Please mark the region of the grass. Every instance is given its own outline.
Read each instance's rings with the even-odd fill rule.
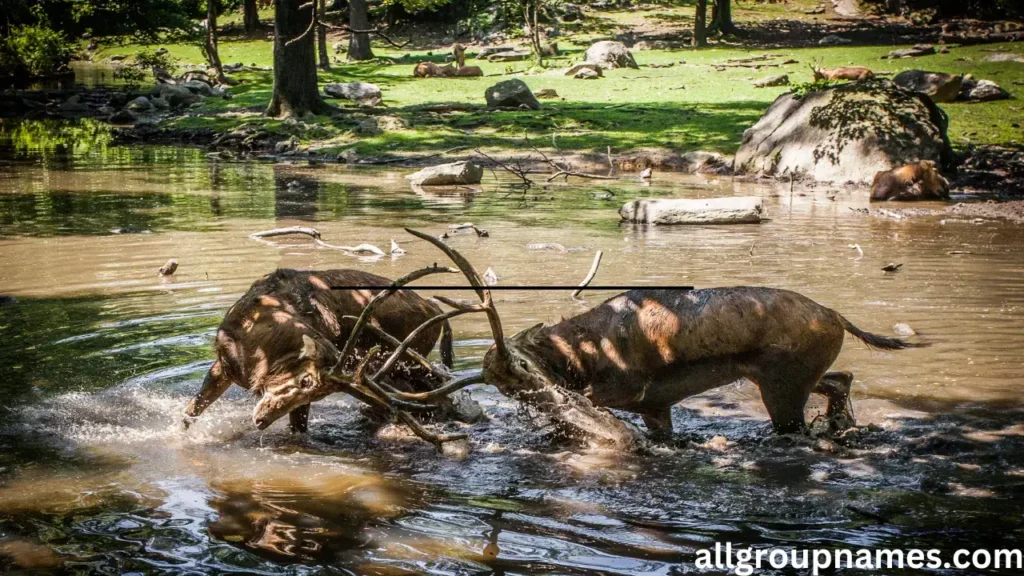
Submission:
[[[582,46],[572,46],[564,36],[559,45],[568,51],[562,58],[547,61],[550,69],[531,68],[530,62],[492,63],[470,59],[468,64],[481,66],[487,78],[416,79],[411,76],[416,61],[439,60],[447,48],[404,52],[378,45],[375,54],[392,59],[366,63],[336,63],[332,71],[320,73],[320,83],[362,81],[378,84],[384,93],[386,113],[403,118],[410,128],[378,135],[361,135],[354,129],[365,114],[346,102],[332,101],[348,114],[306,120],[309,129],[260,116],[272,93],[271,72],[245,72],[233,76],[243,83],[231,89],[236,98],[229,101],[210,99],[192,115],[171,120],[170,127],[224,130],[247,122],[273,132],[296,135],[303,143],[331,150],[351,147],[366,155],[440,150],[458,146],[511,149],[521,147],[524,133],[549,143],[553,133],[560,148],[579,152],[604,152],[609,145],[618,152],[650,147],[735,153],[745,129],[752,125],[775,98],[789,88],[753,88],[751,80],[785,72],[795,84],[811,81],[810,61],[820,61],[822,66],[865,65],[877,72],[897,72],[914,68],[963,74],[994,80],[1014,95],[1024,86],[1024,63],[981,61],[991,51],[1024,52],[1024,46],[1011,44],[952,48],[951,53],[904,60],[881,60],[891,46],[854,46],[774,49],[724,48],[634,51],[640,70],[612,70],[599,80],[575,80],[558,71],[582,59]],[[950,116],[950,136],[955,148],[971,145],[1022,145],[1024,134],[1019,124],[1023,105],[1017,99],[997,102],[941,104]],[[509,71],[536,91],[545,87],[556,90],[561,99],[544,101],[542,110],[527,112],[470,112],[441,115],[412,111],[406,107],[437,102],[483,103],[485,88],[507,77]],[[223,62],[270,67],[272,61],[270,40],[226,39],[220,43]],[[643,12],[603,13],[595,28],[606,32],[610,22],[621,28],[665,20],[666,13],[684,19],[693,7],[657,7]],[[797,64],[765,69],[729,68],[719,71],[710,65],[762,53],[797,60]],[[183,63],[201,64],[203,58],[195,45],[162,45]],[[749,19],[778,17],[783,12],[773,4],[753,5]],[[98,58],[138,52],[140,45],[104,48]],[[594,32],[583,32],[571,39],[585,46]],[[672,67],[648,67],[673,63]]]

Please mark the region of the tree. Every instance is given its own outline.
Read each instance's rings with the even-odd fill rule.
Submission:
[[[531,47],[538,65],[543,67],[543,47],[541,42],[541,38],[539,22],[539,13],[541,9],[541,0],[524,0],[522,6],[524,25],[524,29],[528,30]]]
[[[203,47],[203,52],[210,66],[214,71],[217,82],[223,84],[229,83],[224,74],[222,65],[219,55],[217,44],[217,24],[216,20],[217,12],[217,0],[207,0],[207,13],[205,37]]]
[[[706,27],[707,5],[707,0],[696,0],[696,8],[694,24],[694,33],[692,45],[695,47],[702,47],[707,46],[707,31]]]
[[[731,0],[715,0],[713,11],[711,30],[716,30],[723,34],[737,34],[739,30],[732,21]]]
[[[243,0],[243,22],[244,30],[247,35],[252,35],[256,33],[259,27],[259,20],[257,2],[256,0]]]
[[[349,11],[350,37],[348,53],[348,59],[357,61],[374,59],[374,55],[371,48],[369,33],[365,32],[369,27],[367,0],[351,0],[349,4]]]
[[[302,0],[274,0],[275,11],[274,22],[273,65],[274,71],[273,96],[265,114],[275,117],[289,117],[302,116],[311,112],[315,114],[328,112],[330,108],[321,98],[318,91],[315,48],[313,31],[317,11],[312,4]]]
[[[319,67],[324,70],[330,70],[330,57],[327,45],[327,27],[321,21],[317,21],[317,40],[319,60]],[[319,17],[322,18],[326,11],[325,0],[319,0]]]

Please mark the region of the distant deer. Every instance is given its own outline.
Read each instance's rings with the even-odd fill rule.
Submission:
[[[856,82],[867,79],[874,78],[874,74],[870,69],[863,67],[842,67],[831,69],[823,69],[819,67],[820,61],[817,66],[815,63],[808,64],[813,73],[813,81],[816,82],[823,80],[847,80]]]
[[[478,77],[483,76],[482,70],[477,66],[465,66],[465,47],[459,43],[455,43],[452,47],[452,53],[456,66],[450,65],[440,66],[432,62],[422,62],[418,64],[414,70],[414,76],[422,78],[437,77]]]

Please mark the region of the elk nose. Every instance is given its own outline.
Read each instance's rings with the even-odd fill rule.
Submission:
[[[252,420],[257,429],[262,430],[266,428],[270,424],[265,418],[261,417],[256,417]]]

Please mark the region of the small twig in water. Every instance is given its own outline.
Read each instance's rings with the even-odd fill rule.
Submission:
[[[596,275],[603,255],[602,251],[598,250],[595,255],[592,265],[588,273],[584,279],[580,284],[578,289],[571,293],[572,300],[577,300],[577,298],[583,290],[593,279]]]

